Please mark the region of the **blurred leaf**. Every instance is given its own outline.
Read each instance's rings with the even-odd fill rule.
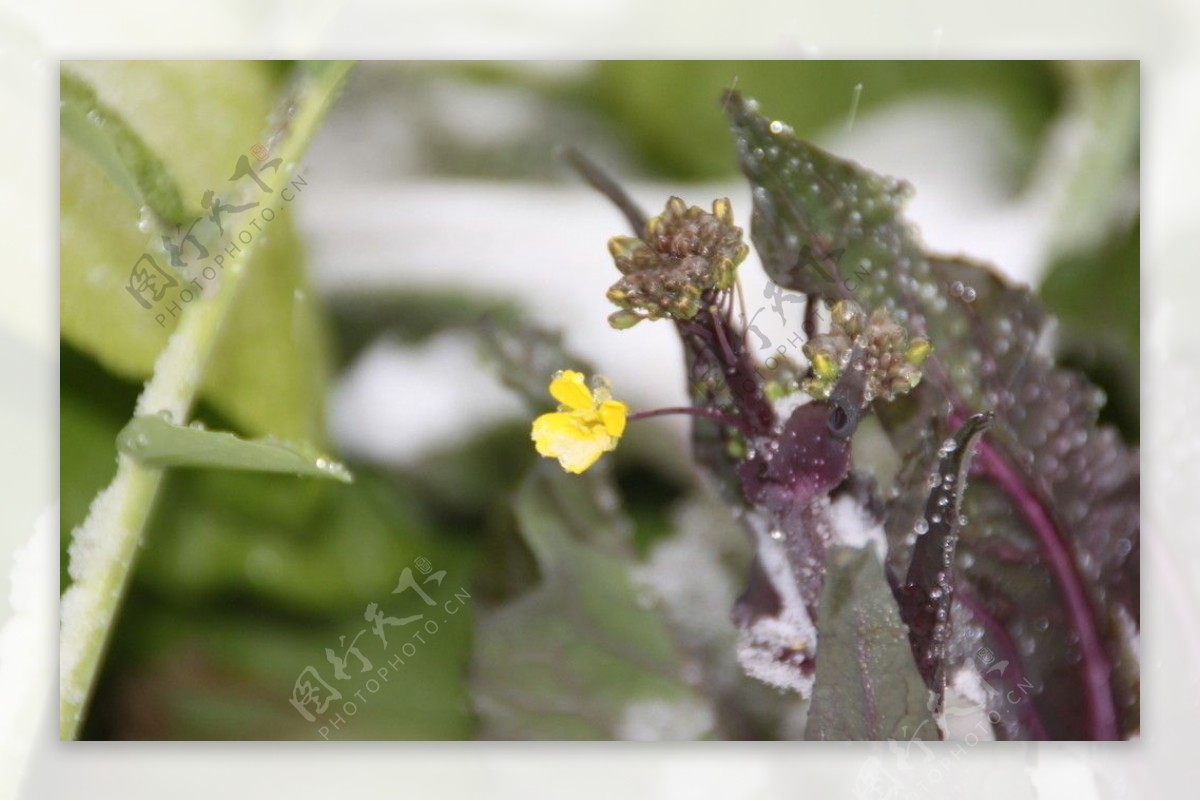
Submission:
[[[271,615],[253,607],[215,608],[155,603],[138,603],[123,622],[115,647],[123,653],[122,669],[109,674],[99,696],[103,701],[88,737],[147,740],[457,740],[470,738],[473,725],[465,679],[472,615],[471,600],[453,601],[461,591],[461,573],[452,571],[430,595],[439,605],[434,634],[416,624],[386,628],[387,647],[375,636],[361,611],[320,624]],[[309,665],[343,695],[311,723],[289,702],[298,676]],[[349,656],[346,680],[336,680],[324,653],[327,647],[341,655],[350,641],[365,628],[356,644],[371,666],[366,672],[355,657]],[[375,598],[388,616],[419,615],[424,607],[418,598],[389,597],[386,591]],[[135,594],[133,602],[151,600]]]
[[[710,733],[716,723],[709,702],[682,679],[683,662],[659,613],[642,608],[629,573],[628,524],[616,514],[611,486],[594,470],[586,476],[567,476],[556,466],[543,462],[532,472],[516,497],[518,524],[538,562],[543,579],[537,588],[481,620],[473,660],[472,687],[485,738],[514,739],[694,739]]]
[[[459,538],[436,537],[418,513],[416,504],[361,467],[353,485],[306,481],[292,477],[217,471],[175,471],[168,475],[165,492],[147,530],[137,581],[166,597],[192,601],[246,595],[283,608],[328,619],[353,606],[386,596],[394,588],[399,569],[418,556],[461,564],[471,551]]]
[[[1137,621],[1139,502],[1138,455],[1122,445],[1114,430],[1095,426],[1103,398],[1078,375],[1056,367],[1039,346],[1048,318],[1029,291],[1010,285],[988,268],[964,260],[928,257],[900,211],[910,189],[805,143],[736,94],[729,97],[728,108],[743,170],[754,187],[753,240],[773,282],[827,301],[851,296],[868,310],[886,306],[912,333],[926,336],[935,345],[919,388],[901,403],[876,406],[899,454],[922,460],[918,468],[907,469],[886,523],[892,550],[909,554],[920,527],[909,499],[929,494],[922,481],[937,468],[929,437],[981,410],[995,410],[996,423],[979,449],[978,474],[965,501],[966,516],[975,524],[962,532],[959,587],[988,643],[1009,654],[1016,675],[1034,673],[1046,683],[1017,718],[1005,717],[1008,736],[1037,736],[1036,726],[1024,718],[1035,707],[1050,736],[1061,739],[1110,738],[1131,731],[1126,711],[1136,702],[1126,695],[1113,698],[1112,669],[1123,648],[1111,616],[1121,609]],[[995,544],[1006,554],[1003,578],[984,572],[993,562],[983,560]],[[974,655],[965,628],[957,622],[961,662]],[[997,530],[1016,536],[1020,546],[996,542],[988,535]],[[1031,592],[1031,585],[1055,587],[1058,596]]]
[[[938,728],[928,709],[929,693],[913,661],[906,631],[881,565],[872,548],[856,549],[835,546],[828,551],[826,578],[820,606],[821,635],[816,661],[816,677],[806,736],[810,740],[896,740],[902,742],[939,739]]]
[[[1057,351],[1060,359],[1083,371],[1106,392],[1109,401],[1101,410],[1101,419],[1118,425],[1128,440],[1137,442],[1140,435],[1140,222],[1135,223],[1104,239],[1094,249],[1078,251],[1057,260],[1048,267],[1038,295],[1059,321]]]
[[[221,192],[235,168],[236,161],[268,132],[268,116],[284,83],[266,62],[230,61],[65,61],[62,67],[91,86],[101,104],[122,118],[175,177],[184,206],[198,210],[203,193],[210,189]]]
[[[543,410],[550,405],[547,395],[547,386],[556,371],[570,369],[589,375],[595,372],[590,364],[564,349],[562,334],[501,318],[491,318],[483,322],[477,329],[483,359],[494,367],[497,377],[508,387],[518,394],[531,410]]]
[[[249,435],[269,434],[319,444],[324,442],[323,405],[327,358],[321,312],[308,291],[299,248],[287,211],[281,211],[257,236],[248,273],[203,380],[202,395]],[[140,381],[148,376],[179,319],[166,311],[171,305],[186,306],[183,293],[196,291],[183,276],[155,308],[145,310],[127,290],[133,265],[146,253],[165,267],[170,261],[157,242],[170,231],[141,232],[138,209],[99,166],[65,136],[61,147],[60,224],[61,329],[63,338],[121,377]],[[268,116],[276,104],[276,81],[264,65],[238,62],[73,62],[67,67],[90,82],[101,103],[120,116],[175,176],[187,206],[199,207],[204,190],[225,191],[238,160],[268,132]],[[183,256],[191,257],[192,245],[183,245]],[[214,227],[203,223],[196,231]]]
[[[477,327],[481,319],[493,319],[499,322],[515,323],[518,313],[513,302],[479,295],[464,288],[449,290],[400,289],[365,292],[351,291],[334,295],[327,300],[340,363],[349,362],[364,348],[380,336],[393,336],[404,342],[419,343],[448,328]]]
[[[352,483],[352,476],[343,465],[320,454],[310,446],[288,442],[271,437],[257,440],[246,440],[227,432],[212,431],[192,425],[178,425],[156,415],[141,415],[133,418],[117,436],[117,449],[145,463],[161,467],[196,467],[283,473],[331,478],[347,483]]]
[[[682,180],[710,179],[732,175],[736,163],[729,157],[727,131],[713,112],[726,88],[744,88],[794,124],[800,137],[811,138],[849,121],[856,85],[862,85],[857,112],[859,116],[891,103],[923,97],[947,97],[993,104],[1004,112],[1022,146],[1014,174],[1021,175],[1032,162],[1033,146],[1050,123],[1061,94],[1055,72],[1048,63],[1028,61],[844,61],[792,60],[788,61],[604,61],[596,65],[578,96],[612,118],[615,128],[626,135],[651,174]]]
[[[60,126],[63,135],[83,151],[138,205],[149,207],[162,220],[177,223],[185,222],[185,210],[179,191],[166,167],[117,113],[99,101],[92,88],[65,68],[60,74]]]
[[[1063,187],[1056,199],[1057,206],[1050,231],[1050,251],[1056,257],[1069,256],[1078,251],[1093,248],[1116,225],[1125,227],[1139,197],[1140,63],[1136,61],[1069,61],[1059,65],[1068,89],[1061,126],[1069,132],[1069,147],[1049,151],[1060,160],[1044,168],[1048,174],[1057,177],[1061,172]]]

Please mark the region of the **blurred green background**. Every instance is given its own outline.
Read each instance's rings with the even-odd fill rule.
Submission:
[[[616,451],[607,469],[573,485],[537,467],[525,417],[513,417],[400,465],[351,463],[357,481],[347,486],[289,477],[199,470],[173,470],[157,503],[83,736],[95,739],[311,739],[321,734],[288,703],[297,675],[309,664],[329,675],[325,652],[362,629],[366,604],[378,601],[391,616],[415,614],[414,598],[391,595],[400,573],[421,556],[446,573],[438,603],[465,587],[471,598],[330,738],[357,739],[653,737],[771,738],[794,735],[796,709],[740,674],[733,663],[728,611],[748,555],[696,481],[633,449]],[[857,118],[944,98],[986,105],[1008,121],[1003,190],[1016,200],[1038,186],[1050,164],[1063,193],[1046,213],[1062,217],[1040,273],[1040,295],[1061,320],[1056,344],[1064,361],[1085,371],[1109,396],[1104,415],[1131,443],[1139,440],[1139,353],[1138,68],[1129,62],[621,62],[568,65],[466,63],[360,64],[327,122],[325,145],[359,126],[360,170],[425,180],[543,183],[571,181],[551,154],[565,140],[621,165],[623,177],[674,184],[737,179],[734,151],[716,100],[731,81],[814,142],[844,128],[858,86]],[[520,298],[476,300],[469,287],[440,294],[398,288],[370,300],[323,297],[310,286],[294,219],[274,228],[220,342],[195,416],[212,428],[293,437],[332,449],[324,423],[327,390],[365,345],[382,336],[417,344],[449,328],[477,334],[481,315],[531,343],[524,354],[556,351],[555,342],[529,334]],[[61,150],[62,310],[60,461],[63,588],[71,533],[115,471],[115,440],[170,331],[147,322],[123,290],[131,262],[147,246],[137,207],[84,150],[64,136]],[[63,69],[85,80],[155,150],[192,206],[255,141],[297,63],[65,63]],[[448,101],[464,108],[517,92],[543,135],[479,138],[436,111]],[[380,107],[401,108],[412,144],[406,163],[395,163],[383,126],[368,123]],[[1065,160],[1046,157],[1068,124],[1094,126]],[[499,350],[501,372],[539,383],[539,364]],[[645,589],[686,569],[693,584]],[[379,667],[384,651],[366,653]]]

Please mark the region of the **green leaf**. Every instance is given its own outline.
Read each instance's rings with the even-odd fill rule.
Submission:
[[[177,425],[157,415],[142,415],[134,418],[122,429],[117,439],[117,449],[151,465],[161,467],[194,467],[286,473],[331,478],[348,483],[353,480],[349,471],[341,464],[317,453],[312,447],[271,438],[256,440],[246,440],[227,432],[209,431],[194,424],[189,426]]]
[[[1140,222],[1135,220],[1133,224],[1112,232],[1089,250],[1077,251],[1056,260],[1048,267],[1039,290],[1039,297],[1060,322],[1057,350],[1060,359],[1081,370],[1107,393],[1108,403],[1100,412],[1100,421],[1117,423],[1128,441],[1138,442],[1140,434]]]
[[[643,607],[629,573],[631,559],[628,524],[612,511],[611,487],[596,471],[581,477],[565,475],[556,465],[542,463],[530,475],[516,497],[518,523],[537,560],[543,579],[536,588],[483,619],[478,630],[472,685],[485,739],[693,739],[710,733],[717,724],[710,702],[684,682],[682,658],[660,613]]]
[[[397,492],[376,475],[359,468],[354,484],[306,481],[282,475],[212,471],[169,473],[161,501],[147,527],[145,551],[140,558],[135,583],[179,604],[220,603],[222,598],[247,597],[270,607],[323,620],[346,614],[389,595],[402,568],[421,555],[447,567],[452,563],[464,578],[473,551],[470,542],[431,530],[415,495]]]
[[[65,68],[60,75],[60,123],[62,134],[90,157],[137,204],[148,207],[162,220],[177,223],[185,222],[185,211],[178,187],[164,164],[117,112],[100,101],[93,89],[83,80]]]
[[[431,584],[426,588],[440,610],[433,635],[417,621],[402,627],[387,626],[387,647],[375,636],[361,606],[322,619],[301,619],[260,607],[232,606],[225,600],[202,606],[191,600],[167,601],[136,590],[113,647],[121,654],[100,692],[87,738],[151,740],[460,740],[470,738],[474,724],[464,675],[471,643],[472,599],[453,600],[462,593],[463,569],[427,553],[435,568],[448,570],[440,587]],[[324,714],[309,722],[289,703],[297,677],[310,666],[343,695]],[[372,597],[389,617],[405,617],[421,613],[425,607],[417,597],[389,595],[404,565],[388,564],[393,571],[389,585]],[[371,666],[366,672],[356,658],[349,658],[346,681],[336,679],[324,653],[327,647],[339,652],[364,629],[356,644]],[[344,703],[354,703],[352,716],[345,715]],[[343,720],[335,726],[332,720],[341,712]]]
[[[820,640],[816,660],[816,675],[806,737],[813,740],[893,740],[938,739],[938,728],[929,711],[929,693],[914,661],[906,631],[881,564],[872,548],[857,549],[834,546],[828,552],[826,577],[820,604]]]
[[[91,86],[97,99],[109,112],[120,116],[174,177],[185,207],[198,210],[203,193],[211,188],[219,194],[235,167],[236,161],[268,133],[268,117],[285,83],[265,62],[233,61],[67,61],[62,68]]]
[[[258,233],[235,214],[226,234],[247,230],[257,238],[244,281],[204,377],[201,394],[238,427],[251,435],[268,434],[320,444],[324,441],[323,404],[329,363],[322,312],[309,293],[301,253],[286,206]],[[61,326],[64,339],[122,378],[141,381],[149,376],[180,315],[167,312],[173,303],[182,311],[196,288],[177,272],[180,283],[150,309],[143,308],[127,289],[133,267],[146,253],[165,269],[173,269],[160,243],[163,235],[181,239],[185,229],[141,231],[138,206],[102,166],[65,134],[61,146],[60,227]],[[68,69],[91,83],[99,103],[119,118],[175,178],[187,206],[198,209],[207,188],[228,196],[237,160],[268,135],[268,117],[281,101],[276,76],[263,64],[232,62],[127,62],[123,63],[75,62]],[[206,216],[197,219],[196,234],[213,255],[237,243],[221,240]],[[180,253],[189,266],[211,265],[212,259],[198,261],[193,245],[183,245]]]
[[[572,101],[582,99],[611,119],[645,169],[658,176],[692,181],[727,177],[735,171],[735,161],[729,157],[727,133],[713,109],[724,88],[743,88],[795,125],[799,135],[810,139],[834,129],[843,131],[853,113],[860,119],[871,111],[899,102],[934,97],[986,103],[1004,114],[1019,142],[1013,174],[1020,177],[1032,163],[1033,146],[1051,123],[1061,94],[1051,63],[1030,61],[859,61],[791,60],[785,61],[609,61],[598,63],[580,89],[572,88]]]

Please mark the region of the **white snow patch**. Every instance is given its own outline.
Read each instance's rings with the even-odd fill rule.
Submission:
[[[485,426],[507,418],[528,416],[516,396],[501,385],[493,373],[482,366],[473,338],[459,331],[438,336],[420,348],[407,347],[392,341],[378,340],[359,357],[333,389],[330,405],[330,424],[332,435],[342,453],[384,463],[408,464],[430,449],[452,447]]]
[[[642,591],[658,598],[671,621],[673,631],[690,650],[704,648],[725,637],[732,638],[732,626],[728,616],[738,593],[729,574],[720,561],[720,545],[706,528],[707,521],[700,516],[711,511],[707,506],[698,505],[686,507],[677,517],[677,536],[656,542],[646,562],[631,569],[632,578]]]
[[[951,675],[945,691],[942,713],[937,720],[946,740],[967,740],[969,735],[971,740],[990,741],[995,739],[993,728],[989,720],[988,692],[984,685],[984,681],[975,664],[968,662]]]
[[[737,649],[738,660],[747,674],[759,680],[777,687],[794,690],[806,698],[810,696],[815,676],[803,674],[798,668],[778,659],[783,650],[799,650],[814,656],[817,645],[817,632],[799,593],[797,580],[792,570],[782,543],[772,538],[770,524],[756,514],[749,517],[755,532],[759,559],[769,580],[781,598],[781,609],[778,617],[757,619],[748,629],[742,630]]]
[[[829,518],[835,543],[860,549],[871,546],[882,562],[887,556],[887,542],[882,524],[873,519],[869,512],[855,499],[848,495],[842,495],[830,504],[829,511]]]

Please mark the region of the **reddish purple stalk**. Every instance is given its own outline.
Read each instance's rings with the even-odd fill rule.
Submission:
[[[1053,575],[1071,622],[1079,636],[1084,690],[1087,701],[1089,733],[1093,740],[1119,740],[1115,707],[1110,684],[1112,667],[1093,618],[1093,610],[1086,594],[1072,555],[1042,503],[1024,483],[1013,468],[984,440],[977,445],[977,462],[984,474],[990,478],[1014,500],[1026,521],[1037,538],[1048,567]],[[965,417],[960,412],[954,418]]]
[[[747,425],[739,419],[731,417],[718,411],[697,407],[667,407],[634,413],[627,415],[627,421],[632,421],[673,414],[683,414],[713,419],[727,426],[735,428],[747,436],[751,437],[752,433]]]
[[[1002,651],[1016,674],[1016,680],[1012,683],[1019,687],[1026,683],[1025,675],[1021,665],[1018,649],[1002,623],[989,613],[982,604],[968,593],[957,589],[956,597],[970,612],[974,618],[984,626]],[[1049,740],[1048,735],[1037,712],[1032,703],[1018,704],[1018,713],[1025,722],[1035,740]]]

